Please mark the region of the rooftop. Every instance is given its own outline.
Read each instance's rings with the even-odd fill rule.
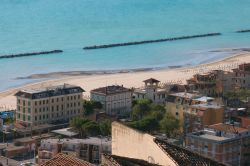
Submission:
[[[177,165],[182,166],[186,165],[199,166],[207,166],[211,165],[216,166],[223,166],[223,164],[217,162],[212,159],[205,157],[197,153],[193,152],[189,150],[167,142],[159,139],[155,139],[155,143],[159,146],[174,160]]]
[[[238,127],[232,125],[220,123],[219,123],[217,124],[216,124],[208,126],[208,128],[213,129],[219,131],[227,132],[232,133],[239,133],[248,132],[249,130],[244,128]]]
[[[219,136],[208,134],[204,134],[200,135],[201,138],[205,138],[210,140],[221,141],[229,139],[229,138],[221,136]]]
[[[92,90],[91,89],[91,94],[92,92],[96,93],[105,94],[105,95],[114,94],[125,92],[130,92],[131,90],[127,88],[123,87],[123,84],[122,86],[116,85],[111,85],[113,86],[108,86],[99,88]]]
[[[192,105],[192,108],[195,108],[200,110],[213,109],[219,109],[223,107],[220,105],[215,104],[217,103],[205,103],[203,104],[198,104]]]
[[[179,93],[174,93],[169,95],[179,97],[185,98],[192,99],[200,96],[196,93],[192,93],[182,92],[177,92]]]
[[[133,166],[159,166],[156,164],[149,163],[146,161],[137,159],[129,158],[120,156],[104,154],[101,156],[106,159],[105,160],[109,161],[108,165],[103,163],[100,165],[105,166],[122,166],[126,165]]]
[[[195,101],[206,102],[214,100],[214,98],[205,96],[202,96],[202,97],[194,99],[193,100]]]
[[[155,83],[159,83],[160,81],[156,79],[152,78],[142,81],[145,83],[149,83],[151,84]]]
[[[68,144],[66,143],[73,144],[78,144],[82,143],[85,144],[98,145],[103,144],[101,145],[106,145],[111,146],[111,139],[106,138],[90,137],[89,138],[83,139],[55,139],[57,138],[44,139],[40,142],[43,143],[50,143],[55,144],[59,143],[64,144],[62,143]]]
[[[65,84],[64,85],[54,86],[39,89],[27,90],[23,90],[19,91],[14,95],[17,96],[32,99],[36,99],[50,97],[63,95],[76,93],[80,93],[85,92],[81,87],[73,85]]]
[[[70,130],[72,128],[62,128],[64,129],[60,129],[51,131],[53,133],[59,134],[62,135],[70,137],[78,135],[79,134],[75,132]]]
[[[42,164],[41,166],[93,166],[93,165],[83,160],[78,159],[72,156],[61,153],[58,154],[54,157],[48,161]]]

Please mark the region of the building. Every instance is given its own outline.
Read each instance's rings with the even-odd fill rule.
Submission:
[[[193,100],[200,98],[200,95],[196,93],[178,92],[179,93],[174,93],[168,94],[166,100],[166,104],[165,106],[167,111],[171,113],[175,118],[179,119],[181,124],[183,124],[184,120],[184,113],[191,105],[201,103],[197,100]],[[210,100],[210,98],[207,99]]]
[[[249,156],[250,148],[250,130],[248,129],[237,127],[230,125],[220,123],[218,124],[211,125],[204,129],[199,131],[187,134],[186,139],[186,147],[191,150],[198,153],[202,154],[208,157],[213,158],[219,162],[229,165],[235,165],[244,166],[250,164],[250,154]]]
[[[16,122],[20,123],[26,126],[33,126],[41,124],[50,123],[67,122],[74,117],[80,116],[83,114],[82,103],[82,93],[85,91],[81,87],[72,85],[65,84],[63,85],[51,87],[48,87],[44,89],[30,90],[22,90],[16,93],[15,95],[17,99]]]
[[[183,166],[187,165],[198,166],[202,165],[207,166],[211,165],[216,166],[223,165],[211,159],[198,154],[188,150],[164,141],[146,133],[144,133],[126,126],[126,125],[116,122],[112,122],[112,156],[118,156],[128,158],[130,158],[147,161],[148,163],[161,165],[166,166]]]
[[[233,73],[233,77],[230,79],[232,79],[231,82],[231,87],[234,89],[236,89],[232,87],[236,86],[239,87],[243,89],[249,89],[250,87],[250,63],[247,63],[239,65],[239,67],[235,69],[232,69]]]
[[[215,124],[218,123],[223,123],[224,121],[224,107],[216,103],[212,103],[208,102],[208,103],[197,104],[193,105],[188,109],[184,112],[184,134],[196,131],[201,130],[209,125]]]
[[[159,85],[160,81],[153,78],[151,78],[143,81],[145,85],[144,86],[144,87],[139,89],[135,89],[133,93],[133,98],[136,99],[149,99],[153,101],[151,102],[158,103],[165,103],[166,96],[168,91],[165,89],[160,87]]]
[[[197,91],[202,94],[208,96],[220,96],[227,91],[231,89],[230,84],[231,73],[229,72],[224,71],[220,70],[215,70],[208,73],[194,75],[192,79],[187,80],[187,85],[189,90],[192,91]]]
[[[110,154],[111,152],[111,140],[106,138],[102,138],[90,137],[91,138],[83,139],[45,139],[41,141],[41,145],[38,151],[38,161],[39,165],[49,160],[59,153],[62,153],[67,154],[86,161],[97,164],[100,163],[101,159],[101,155],[102,153],[106,153]]]
[[[102,88],[95,89],[90,92],[92,102],[93,101],[99,102],[101,103],[106,114],[113,116],[125,116],[130,114],[132,105],[132,91],[129,89],[122,86],[116,85],[111,85],[113,86],[100,87]]]
[[[42,164],[41,166],[93,166],[92,164],[87,162],[83,160],[81,160],[72,156],[61,153],[58,154],[51,159]]]

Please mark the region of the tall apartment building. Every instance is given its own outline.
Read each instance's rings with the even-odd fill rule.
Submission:
[[[230,165],[245,166],[250,165],[250,154],[249,156],[250,148],[250,130],[248,129],[237,127],[230,125],[220,123],[220,124],[211,125],[204,129],[196,132],[190,133],[186,136],[186,147],[191,150],[195,152],[203,155],[207,157],[212,158],[226,165]]]
[[[122,86],[114,85],[110,86],[102,87],[101,88],[95,89],[90,91],[91,99],[92,101],[96,101],[101,103],[103,107],[103,109],[108,115],[121,116],[127,115],[131,112],[132,102],[132,91],[129,89]]]
[[[111,140],[106,138],[102,138],[90,137],[91,138],[83,139],[46,139],[41,141],[41,145],[38,151],[38,164],[40,165],[45,162],[49,160],[59,153],[63,153],[89,162],[98,164],[101,160],[101,155],[102,153],[106,153],[110,154],[111,152]]]
[[[218,105],[215,103],[204,103],[200,104],[197,104],[193,105],[188,109],[184,112],[184,132],[185,134],[188,133],[201,130],[205,127],[206,127],[213,124],[222,123],[224,122],[224,110],[223,106]]]
[[[48,87],[44,89],[30,90],[21,90],[15,94],[17,101],[16,122],[20,123],[26,126],[31,126],[48,123],[66,122],[74,117],[83,115],[82,102],[81,104],[82,98],[82,93],[85,91],[81,87],[72,85],[65,84],[58,86]]]

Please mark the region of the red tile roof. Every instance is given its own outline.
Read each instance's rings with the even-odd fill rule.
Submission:
[[[247,132],[248,130],[244,128],[238,127],[231,125],[220,123],[212,125],[211,125],[207,128],[209,128],[220,131],[235,133],[238,133]]]
[[[54,157],[48,161],[42,164],[41,166],[93,166],[92,164],[82,160],[76,158],[72,156],[61,153],[58,154]]]

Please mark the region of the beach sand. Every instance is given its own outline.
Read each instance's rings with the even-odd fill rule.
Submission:
[[[49,80],[31,84],[25,85],[21,87],[14,88],[0,93],[0,108],[5,107],[10,109],[15,107],[16,103],[16,99],[13,95],[19,90],[24,89],[35,89],[43,87],[64,84],[64,83],[78,85],[82,87],[86,92],[84,93],[84,97],[87,98],[89,97],[89,91],[96,88],[108,85],[123,85],[129,88],[134,87],[138,88],[144,86],[142,81],[151,77],[159,80],[163,83],[178,83],[185,84],[187,79],[191,78],[193,74],[200,73],[204,73],[208,72],[212,70],[224,70],[229,71],[233,68],[236,68],[239,64],[246,63],[250,63],[250,53],[247,51],[243,51],[235,55],[225,59],[214,62],[199,65],[190,67],[171,69],[166,69],[151,71],[143,71],[122,73],[97,75],[94,74],[90,75],[82,74],[84,75],[70,76],[61,75],[59,73],[53,78],[53,77]]]

